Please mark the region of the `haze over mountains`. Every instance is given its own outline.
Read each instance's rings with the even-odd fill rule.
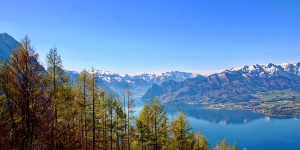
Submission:
[[[181,81],[198,76],[198,74],[194,74],[185,72],[174,71],[157,74],[151,74],[147,73],[136,75],[120,74],[102,70],[96,69],[98,80],[98,85],[102,87],[103,86],[109,91],[117,94],[120,96],[122,96],[124,88],[127,86],[131,88],[134,95],[137,99],[141,98],[147,90],[154,84],[160,84],[170,80]],[[19,43],[11,36],[6,33],[2,33],[0,36],[0,57],[7,61],[9,60],[9,57],[12,51],[16,48]],[[78,77],[80,73],[75,71],[67,71],[66,69],[66,73],[70,76],[71,80],[75,81]]]
[[[248,101],[255,98],[254,94],[258,92],[264,92],[272,90],[287,90],[285,89],[299,90],[300,68],[300,63],[292,64],[287,64],[277,65],[270,63],[263,65],[252,65],[226,70],[220,73],[213,74],[207,77],[197,74],[175,71],[158,74],[151,74],[147,73],[136,75],[120,74],[102,70],[96,69],[99,86],[104,86],[107,90],[122,96],[124,87],[130,87],[136,99],[140,99],[149,100],[156,96],[157,96],[162,103],[199,103],[203,104],[210,103],[221,103],[231,101],[231,102]],[[0,57],[5,60],[9,60],[9,56],[12,51],[19,43],[12,37],[6,33],[2,33],[0,36]],[[79,72],[71,71],[65,71],[75,81],[79,75]]]
[[[132,91],[134,95],[135,98],[140,99],[149,88],[154,84],[160,84],[167,81],[172,80],[179,81],[183,81],[190,78],[197,76],[197,74],[195,74],[184,72],[175,71],[158,74],[148,74],[146,73],[138,75],[134,75],[122,74],[114,73],[107,71],[97,69],[96,72],[98,79],[98,85],[101,86],[105,85],[106,87],[110,89],[116,93],[120,96],[122,96],[124,88],[128,86]],[[72,80],[74,80],[78,77],[80,73],[73,71],[66,71],[71,77]]]

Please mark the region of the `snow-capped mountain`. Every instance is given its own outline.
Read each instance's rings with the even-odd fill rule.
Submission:
[[[180,81],[197,76],[197,74],[175,71],[158,74],[148,74],[146,73],[138,75],[119,74],[104,70],[96,69],[96,73],[98,78],[98,86],[105,86],[105,88],[113,93],[116,93],[121,96],[123,92],[123,89],[127,86],[131,88],[133,93],[136,98],[140,98],[147,90],[149,88],[154,84],[160,84],[167,81],[171,80]],[[19,44],[14,38],[6,33],[0,33],[0,59],[7,61],[9,61],[9,57],[12,52]],[[71,77],[69,78],[75,82],[78,77],[80,73],[75,71],[65,71]]]
[[[267,78],[274,76],[285,76],[293,78],[298,78],[300,74],[300,63],[290,64],[291,63],[280,64],[276,65],[276,64],[269,63],[269,64],[260,65],[258,64],[254,65],[250,65],[242,67],[238,67],[234,68],[224,71],[230,73],[230,72],[235,73],[241,73],[245,75],[256,76]]]
[[[187,79],[198,76],[198,74],[189,73],[185,72],[174,71],[157,74],[145,73],[137,75],[121,74],[115,73],[109,72],[111,71],[100,70],[96,70],[97,76],[107,82],[125,82],[129,83],[133,82],[137,80],[143,80],[148,82],[152,84],[160,84],[164,82],[169,80],[182,81],[186,79]]]
[[[153,74],[145,73],[137,75],[121,74],[98,69],[96,71],[98,79],[98,86],[105,86],[108,91],[112,91],[120,96],[123,94],[123,90],[126,86],[130,87],[136,99],[140,98],[144,95],[145,100],[151,98],[154,96],[159,96],[167,102],[177,100],[181,101],[192,100],[197,101],[210,100],[224,100],[229,99],[233,100],[238,99],[245,99],[257,91],[265,91],[273,89],[278,89],[278,90],[290,88],[299,89],[300,85],[300,63],[290,64],[287,63],[278,65],[270,63],[269,64],[259,65],[250,65],[242,67],[231,68],[222,72],[205,77],[200,75],[184,72],[174,71],[157,74]],[[0,59],[8,61],[11,53],[19,44],[13,37],[5,33],[0,33]],[[66,71],[66,75],[67,73],[74,82],[77,79],[80,73],[73,71]]]
[[[98,78],[99,85],[104,85],[106,86],[116,93],[121,96],[123,93],[123,91],[126,86],[130,87],[134,95],[137,99],[141,98],[148,89],[154,84],[160,84],[167,81],[171,80],[178,81],[184,81],[184,80],[198,76],[198,74],[195,74],[184,72],[175,71],[162,73],[158,74],[149,74],[145,73],[138,75],[120,74],[98,69],[96,69],[96,73]],[[77,72],[71,71],[67,71],[68,72],[66,73],[70,75],[72,79],[76,79],[79,75],[79,73]]]
[[[146,74],[146,73],[138,75],[131,77],[134,79],[140,79],[148,81],[152,83],[153,84],[160,84],[162,83],[170,80],[181,81],[198,76],[200,74],[186,73],[188,72],[170,71],[172,72],[167,72],[159,74]]]
[[[155,96],[158,96],[160,100],[164,103],[202,103],[210,101],[211,102],[220,102],[244,100],[249,100],[253,98],[253,94],[257,92],[264,92],[272,90],[283,90],[287,89],[300,90],[300,63],[292,64],[285,64],[277,65],[271,63],[264,65],[253,65],[233,68],[219,73],[213,74],[207,77],[200,77],[192,78],[182,81],[168,81],[163,83],[159,85],[153,85],[145,94],[141,99],[151,99]]]

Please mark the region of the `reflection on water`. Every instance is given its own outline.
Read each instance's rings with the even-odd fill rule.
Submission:
[[[286,149],[288,150],[299,149],[300,145],[300,119],[296,118],[276,117],[271,117],[260,114],[254,113],[250,111],[238,110],[212,110],[202,109],[201,105],[197,105],[187,104],[185,105],[182,104],[178,105],[165,105],[164,107],[171,119],[182,109],[188,116],[191,126],[194,131],[200,130],[203,135],[207,138],[211,146],[214,146],[216,141],[220,140],[225,139],[231,144],[237,141],[240,150],[245,147],[249,150],[269,150]],[[136,115],[139,113],[144,103],[143,101],[136,101]]]
[[[182,104],[178,105],[165,105],[164,107],[167,112],[171,115],[176,114],[179,110],[183,110],[189,117],[192,117],[198,119],[206,120],[210,122],[222,124],[224,125],[229,124],[242,124],[250,122],[264,117],[264,115],[251,112],[252,111],[238,110],[216,110],[204,109],[200,106],[202,105],[185,104]]]

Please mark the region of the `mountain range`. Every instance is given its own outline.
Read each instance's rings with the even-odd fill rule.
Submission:
[[[96,73],[98,78],[98,85],[101,87],[105,87],[108,92],[119,94],[117,95],[122,96],[124,88],[128,86],[132,91],[135,98],[140,99],[149,88],[154,84],[160,84],[170,80],[181,81],[198,76],[198,74],[194,74],[185,72],[174,71],[157,74],[153,74],[145,73],[137,75],[121,74],[109,72],[104,70],[96,69]],[[3,60],[8,61],[11,53],[19,44],[14,38],[6,33],[0,33],[0,56]],[[66,70],[65,72],[70,76],[71,80],[75,81],[79,76],[80,73],[75,71],[70,71]]]
[[[224,109],[246,109],[276,115],[293,115],[300,116],[300,63],[288,64],[282,64],[278,65],[270,63],[262,65],[259,64],[233,68],[214,74],[207,76],[203,76],[196,74],[184,72],[174,71],[157,74],[151,74],[147,73],[136,75],[122,74],[114,73],[107,71],[96,69],[96,73],[98,78],[98,85],[106,88],[107,91],[114,93],[122,97],[124,88],[127,87],[131,89],[135,99],[152,100],[155,96],[162,104],[204,104],[207,108]],[[0,36],[0,59],[8,61],[10,54],[19,44],[13,37],[3,32]],[[75,81],[78,77],[80,73],[75,71],[68,71],[64,71],[69,75],[71,80]]]
[[[300,63],[292,64],[285,64],[277,65],[271,63],[263,65],[252,65],[230,69],[219,73],[213,74],[207,77],[200,76],[182,81],[177,81],[171,80],[158,85],[153,85],[145,94],[142,98],[146,100],[152,99],[155,95],[163,103],[219,103],[231,101],[233,102],[246,101],[256,98],[252,95],[258,92],[264,92],[274,90],[284,90],[288,89],[299,90],[300,88],[299,84],[300,74]]]
[[[122,96],[125,87],[129,87],[132,91],[134,96],[134,98],[139,99],[143,96],[146,91],[154,84],[160,84],[170,80],[181,81],[198,76],[199,75],[185,72],[174,71],[158,74],[148,74],[146,73],[138,75],[120,74],[102,70],[97,69],[96,72],[98,79],[98,85],[101,86],[105,85],[106,87],[110,89],[116,93],[120,96]],[[79,72],[71,71],[66,71],[69,76],[74,80],[78,77],[80,73]]]

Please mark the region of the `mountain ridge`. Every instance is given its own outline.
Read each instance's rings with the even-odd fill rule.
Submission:
[[[250,65],[242,67],[228,69],[222,72],[210,75],[206,77],[194,78],[188,79],[184,81],[175,83],[166,82],[161,84],[159,88],[165,89],[164,92],[159,95],[155,95],[151,94],[151,91],[146,92],[142,99],[151,99],[155,96],[158,96],[163,101],[169,97],[174,97],[176,91],[177,92],[176,97],[183,100],[184,96],[177,96],[181,94],[186,95],[186,97],[195,95],[195,93],[206,95],[202,92],[209,92],[217,89],[222,90],[229,90],[228,87],[234,88],[236,90],[250,86],[248,89],[250,91],[262,89],[275,89],[275,81],[278,87],[295,88],[300,78],[300,63],[290,64],[277,65],[270,63],[265,65]],[[152,86],[152,91],[155,91]],[[284,83],[287,85],[280,85]],[[190,92],[189,94],[185,92]],[[219,98],[222,99],[222,96]]]
[[[115,73],[108,71],[96,69],[96,73],[98,78],[98,84],[100,87],[105,86],[105,88],[113,93],[117,93],[120,97],[121,96],[125,87],[127,86],[131,88],[135,98],[140,99],[143,94],[154,84],[160,84],[163,82],[170,80],[183,81],[183,80],[197,76],[198,74],[176,71],[167,72],[158,74],[144,73],[136,75],[122,74]],[[8,62],[10,55],[15,48],[19,45],[19,42],[13,38],[13,37],[6,33],[0,33],[0,58]],[[65,70],[66,74],[69,75],[71,80],[74,81],[77,79],[80,73],[75,71],[71,71]]]
[[[183,81],[189,78],[192,78],[196,76],[202,76],[200,75],[191,73],[176,71],[167,72],[159,74],[144,73],[142,74],[135,75],[123,74],[113,73],[109,71],[107,71],[96,69],[96,74],[98,78],[99,82],[100,82],[108,86],[120,96],[124,93],[123,92],[124,88],[128,86],[132,91],[135,96],[135,98],[140,99],[145,92],[154,84],[160,84],[162,83],[170,80]],[[78,77],[80,73],[79,72],[71,71],[65,71],[71,76],[76,76]]]

